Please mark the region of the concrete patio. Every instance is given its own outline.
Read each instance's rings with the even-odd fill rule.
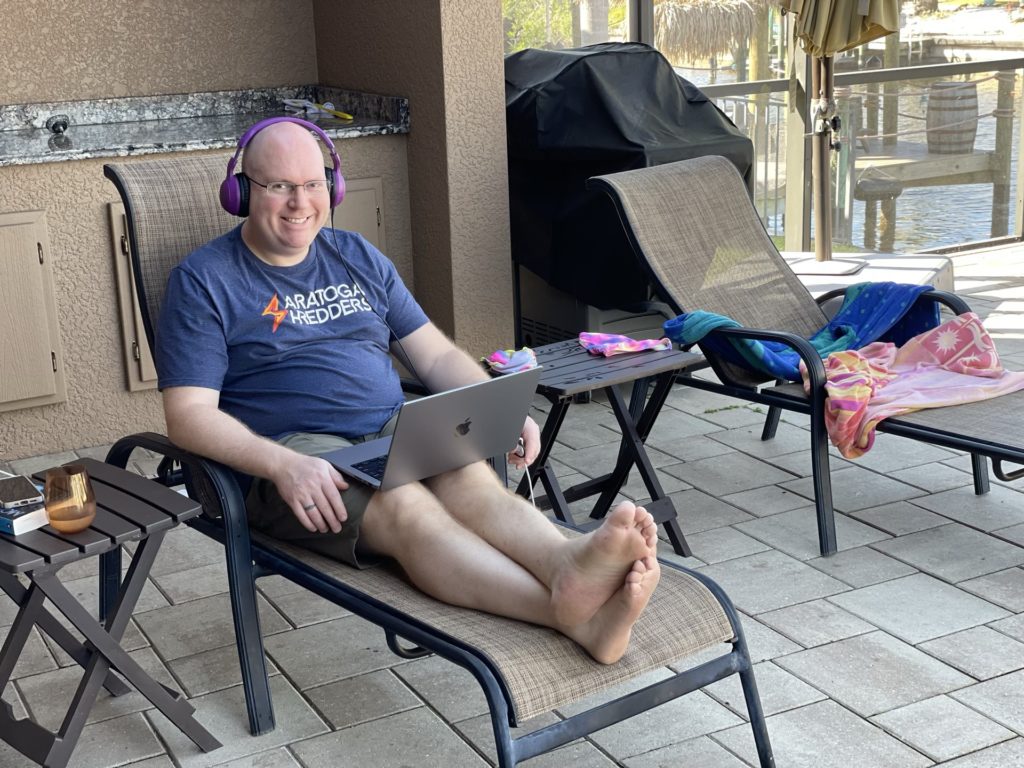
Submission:
[[[718,580],[741,611],[779,768],[926,768],[1008,768],[1024,764],[1024,482],[994,483],[989,496],[974,497],[968,456],[883,435],[869,455],[855,462],[832,458],[840,553],[829,558],[818,557],[805,420],[787,416],[773,442],[758,440],[763,410],[690,389],[676,388],[647,444],[664,486],[672,493],[695,557],[685,562]],[[332,766],[487,766],[494,758],[484,699],[469,674],[439,659],[404,661],[387,651],[382,631],[275,576],[261,581],[263,626],[271,662],[278,729],[257,739],[248,735],[220,546],[188,529],[177,529],[168,537],[124,641],[136,660],[159,680],[183,690],[224,747],[203,755],[135,693],[115,699],[102,692],[71,763],[75,768],[202,766],[281,768]],[[536,766],[738,768],[757,764],[738,683],[734,677],[527,764]],[[1024,247],[1017,245],[954,256],[957,289],[985,319],[1008,369],[1024,370]],[[2,698],[48,727],[57,727],[81,672],[65,654],[35,632]],[[567,484],[605,468],[617,447],[613,416],[604,403],[572,407],[554,455]],[[65,583],[91,607],[95,605],[95,560],[65,569]],[[104,456],[105,446],[0,464],[0,468],[29,472],[83,455]],[[0,742],[0,768],[22,768],[27,760]],[[15,606],[5,598],[0,604],[0,638],[14,619]],[[139,456],[138,472],[152,472],[152,463]],[[624,491],[628,496],[641,487],[634,477]]]

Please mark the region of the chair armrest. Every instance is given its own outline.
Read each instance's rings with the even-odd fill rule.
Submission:
[[[946,291],[933,289],[924,292],[919,295],[916,301],[933,300],[945,306],[958,315],[970,311],[970,307],[962,297]],[[818,296],[815,300],[818,305],[822,306],[830,300],[844,296],[849,286],[834,289]]]
[[[813,300],[820,306],[822,306],[833,299],[841,297],[844,297],[847,291],[850,286],[844,286],[834,289],[833,289],[818,296]]]
[[[421,382],[417,379],[401,377],[401,385],[403,392],[407,394],[425,396],[431,394],[428,388]]]
[[[197,457],[173,444],[166,436],[151,432],[143,432],[129,435],[118,440],[109,450],[105,462],[125,468],[131,453],[137,447],[177,461],[191,460]]]
[[[812,394],[823,392],[826,378],[823,362],[819,353],[807,340],[793,333],[767,330],[763,329],[737,328],[720,328],[713,331],[708,335],[717,335],[764,341],[773,341],[782,343],[793,349],[804,363],[810,380],[810,390]]]
[[[186,473],[186,482],[190,495],[202,504],[204,514],[213,518],[228,517],[234,523],[247,525],[244,500],[235,475],[227,466],[182,449],[171,442],[166,436],[146,431],[123,437],[113,444],[106,457],[106,462],[125,468],[133,450],[140,448],[180,463]]]
[[[958,315],[971,311],[969,304],[960,296],[946,291],[936,290],[934,289],[923,293],[918,297],[918,301],[925,299],[933,300],[945,306]]]

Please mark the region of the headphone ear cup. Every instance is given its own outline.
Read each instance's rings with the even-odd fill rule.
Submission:
[[[345,181],[339,170],[335,167],[325,167],[325,176],[327,180],[330,194],[330,208],[335,208],[342,202],[346,190]]]
[[[235,177],[238,194],[238,210],[236,215],[246,218],[249,214],[250,188],[251,189],[249,180],[243,173],[237,173]]]
[[[249,181],[243,174],[239,173],[226,177],[220,187],[220,201],[223,208],[229,213],[236,216],[244,217],[248,216],[249,190]]]

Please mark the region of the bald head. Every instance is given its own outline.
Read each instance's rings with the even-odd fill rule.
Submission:
[[[281,122],[269,126],[259,131],[246,146],[242,160],[242,171],[248,175],[263,181],[285,179],[278,170],[286,159],[294,163],[307,164],[311,159],[315,159],[315,164],[322,169],[325,165],[319,142],[308,129],[295,123]]]

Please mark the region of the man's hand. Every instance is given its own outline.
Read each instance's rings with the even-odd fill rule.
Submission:
[[[533,418],[528,416],[521,434],[521,445],[508,454],[508,462],[521,471],[534,462],[540,452],[540,430]]]
[[[278,492],[302,526],[311,532],[340,532],[343,523],[347,518],[347,513],[339,491],[350,487],[340,473],[329,462],[317,457],[294,453],[286,461],[281,463],[271,478]]]
[[[220,462],[248,475],[269,479],[302,526],[311,532],[339,532],[347,514],[339,492],[348,488],[347,482],[329,463],[317,457],[300,454],[263,437],[256,435],[243,424],[219,409],[219,391],[207,388],[182,386],[163,389],[163,401],[169,437],[177,446]]]

